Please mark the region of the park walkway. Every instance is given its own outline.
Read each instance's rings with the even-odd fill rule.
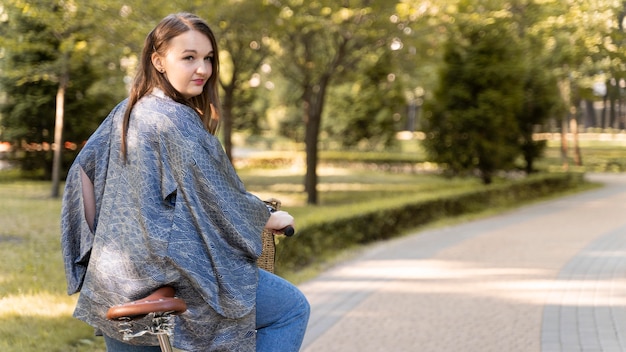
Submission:
[[[300,285],[312,305],[312,314],[302,352],[378,352],[429,351],[480,352],[626,351],[626,175],[589,175],[590,180],[606,183],[606,187],[525,207],[489,218],[444,228],[429,230],[372,246],[357,258],[327,271],[314,280]]]

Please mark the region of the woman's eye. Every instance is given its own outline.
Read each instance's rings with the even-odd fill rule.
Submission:
[[[208,56],[204,58],[206,59],[204,60],[211,62],[213,61],[214,57],[212,56]]]
[[[188,57],[184,57],[183,60],[190,61],[191,61],[195,58],[192,56],[186,56]]]

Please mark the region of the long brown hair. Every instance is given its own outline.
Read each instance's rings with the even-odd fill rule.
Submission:
[[[193,14],[187,13],[180,13],[167,16],[148,34],[145,40],[141,56],[141,60],[130,91],[128,102],[124,116],[122,134],[122,154],[126,159],[126,138],[131,112],[137,101],[157,87],[161,88],[164,93],[175,101],[188,106],[196,111],[206,129],[212,134],[216,133],[221,112],[218,87],[219,67],[219,62],[217,42],[213,32],[205,21]],[[167,52],[171,39],[190,30],[195,30],[206,35],[212,45],[214,52],[214,58],[212,62],[212,74],[209,78],[201,94],[189,99],[184,98],[169,82],[164,75],[159,73],[152,63],[152,54],[156,52],[163,55]]]

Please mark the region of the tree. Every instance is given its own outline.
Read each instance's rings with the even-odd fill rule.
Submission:
[[[102,5],[97,8],[68,1],[25,2],[8,0],[3,8],[7,15],[0,27],[3,34],[0,45],[6,52],[6,65],[2,70],[2,85],[8,94],[8,100],[2,109],[3,117],[2,124],[10,130],[9,137],[16,141],[35,143],[45,142],[54,146],[52,173],[52,196],[57,198],[59,191],[65,113],[70,109],[80,110],[84,121],[86,111],[94,111],[99,109],[91,109],[94,100],[88,99],[90,89],[98,79],[98,74],[104,70],[96,70],[90,61],[93,55],[104,42],[91,37],[96,19],[95,11],[104,11]],[[85,123],[78,122],[72,128],[72,132],[80,134]],[[55,120],[51,119],[48,115],[51,111],[55,111]],[[73,73],[83,79],[71,80]],[[32,102],[38,102],[33,107]],[[104,95],[100,99],[108,97]]]
[[[475,7],[469,2],[461,4],[450,38],[445,48],[444,61],[439,88],[435,92],[434,100],[429,103],[425,131],[427,136],[424,145],[432,160],[439,163],[454,175],[479,171],[484,184],[490,184],[496,171],[513,167],[515,159],[519,152],[518,143],[519,130],[516,117],[522,101],[524,68],[518,59],[521,55],[510,19],[482,7]]]
[[[449,14],[449,9],[457,7],[455,0],[433,2],[417,1],[402,1],[397,3],[393,13],[390,17],[390,21],[396,30],[390,33],[390,46],[392,59],[391,68],[397,84],[404,88],[408,113],[406,125],[409,130],[420,130],[420,124],[418,112],[422,107],[424,100],[432,98],[432,93],[436,88],[438,80],[438,69],[442,61],[444,43],[448,37],[450,24],[455,18]]]
[[[262,4],[255,0],[245,0],[243,1],[230,1],[229,5],[219,7],[214,16],[216,33],[222,53],[221,59],[222,67],[220,78],[220,84],[223,90],[223,100],[222,133],[225,151],[228,156],[232,161],[232,141],[231,137],[234,127],[250,127],[256,130],[261,113],[254,110],[254,100],[262,100],[257,94],[257,88],[261,89],[259,70],[270,53],[269,42],[271,19],[276,17],[276,7]],[[257,77],[257,83],[251,83],[252,77]]]
[[[330,140],[335,140],[342,146],[347,148],[364,147],[368,150],[393,146],[396,140],[396,132],[400,130],[399,117],[405,106],[403,87],[396,80],[389,77],[389,69],[391,65],[391,56],[388,52],[369,60],[363,60],[358,71],[348,75],[351,79],[346,79],[344,83],[338,84],[332,88],[328,101],[328,108],[324,116],[323,129]]]
[[[385,10],[383,5],[378,9],[368,0],[339,2],[328,0],[312,2],[295,2],[280,7],[275,38],[279,41],[275,47],[275,59],[273,63],[298,91],[303,123],[305,128],[306,169],[305,183],[308,204],[318,204],[317,183],[318,144],[322,118],[328,90],[333,80],[340,80],[342,74],[355,69],[359,61],[365,56],[379,51],[388,44],[384,37],[380,38],[380,21],[386,21],[391,11]]]
[[[276,18],[278,7],[254,0],[218,0],[214,1],[200,0],[186,0],[154,1],[147,3],[145,1],[127,0],[124,6],[128,16],[118,33],[130,32],[146,34],[161,18],[170,13],[185,11],[194,13],[207,20],[218,41],[221,67],[220,78],[220,85],[222,89],[222,112],[220,128],[226,153],[232,161],[233,144],[231,137],[234,129],[250,128],[258,132],[258,122],[263,113],[263,98],[259,96],[259,90],[250,83],[251,79],[257,75],[269,52],[268,41],[272,18]],[[127,52],[139,54],[141,41],[131,36],[132,40],[123,41],[128,47]],[[260,109],[255,108],[260,105]]]
[[[533,30],[544,36],[546,45],[543,52],[549,60],[544,63],[551,68],[558,80],[559,91],[566,106],[561,116],[561,151],[564,167],[568,167],[568,150],[567,131],[571,130],[573,136],[575,164],[582,165],[582,158],[578,141],[578,126],[579,106],[585,91],[591,91],[597,77],[604,77],[608,74],[616,76],[607,78],[618,81],[623,73],[624,58],[619,49],[623,35],[615,35],[622,32],[619,16],[623,12],[624,4],[619,2],[605,0],[597,1],[582,0],[578,1],[552,2],[544,4],[543,10],[548,14],[545,19],[534,26]]]
[[[536,131],[537,127],[543,126],[552,117],[561,113],[564,109],[563,103],[560,99],[558,92],[556,80],[551,74],[551,72],[540,65],[530,65],[528,68],[528,73],[523,83],[524,97],[522,107],[517,114],[517,121],[519,125],[520,135],[519,141],[521,153],[525,161],[525,173],[529,174],[535,171],[534,163],[537,158],[541,157],[546,146],[546,141],[542,140],[536,140],[532,137]]]
[[[520,58],[524,63],[526,70],[523,82],[524,96],[522,106],[516,116],[519,127],[520,135],[519,141],[521,153],[525,161],[525,171],[528,175],[534,171],[534,161],[542,155],[546,145],[546,141],[533,139],[533,136],[537,129],[545,125],[552,116],[561,114],[564,108],[558,91],[556,78],[552,70],[547,67],[546,62],[550,59],[545,56],[545,38],[532,29],[548,16],[542,5],[531,1],[522,0],[510,2],[511,19],[517,24],[517,34],[522,51],[527,54]]]

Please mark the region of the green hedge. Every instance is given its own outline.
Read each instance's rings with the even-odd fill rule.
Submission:
[[[378,153],[374,152],[327,151],[320,151],[319,156],[320,163],[355,165],[356,164],[364,164],[377,165],[381,168],[388,168],[396,166],[401,166],[410,167],[427,161],[415,154],[382,152]],[[306,154],[302,152],[294,151],[284,151],[280,152],[265,152],[243,158],[236,159],[237,166],[246,168],[267,169],[289,166],[293,165],[298,159],[305,160]]]
[[[281,239],[277,246],[277,272],[286,271],[295,271],[325,259],[355,245],[365,244],[398,236],[402,233],[439,219],[482,211],[497,207],[504,207],[550,195],[561,193],[585,183],[583,174],[571,173],[550,173],[494,185],[471,191],[465,191],[457,194],[435,199],[404,203],[399,205],[365,212],[352,216],[315,223],[298,229],[298,234],[293,238]]]

